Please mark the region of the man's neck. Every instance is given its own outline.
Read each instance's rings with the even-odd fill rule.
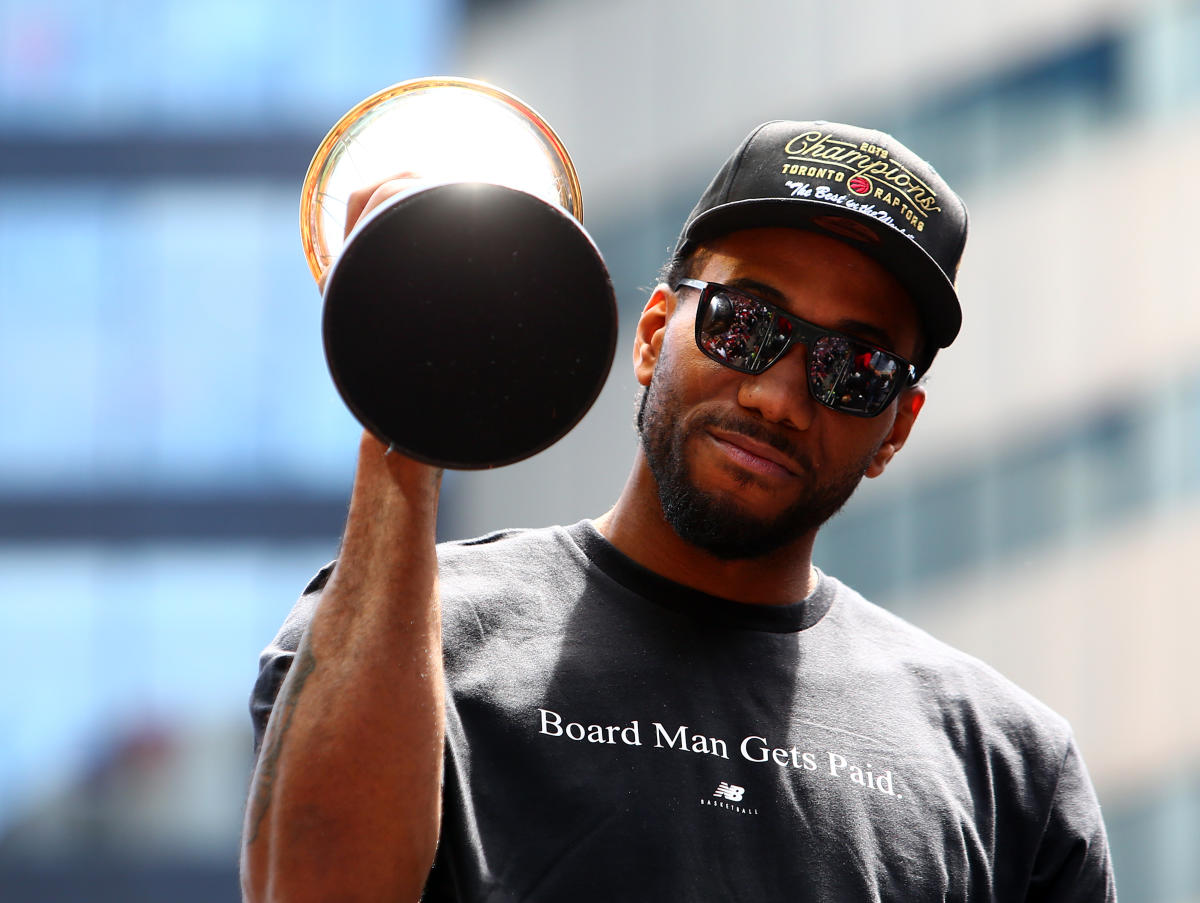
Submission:
[[[812,552],[816,531],[761,558],[730,560],[720,558],[682,539],[664,518],[655,482],[639,453],[631,474],[615,506],[595,521],[597,529],[615,548],[647,569],[676,582],[715,595],[745,603],[769,605],[791,604],[806,598],[816,587],[816,576],[812,566]]]

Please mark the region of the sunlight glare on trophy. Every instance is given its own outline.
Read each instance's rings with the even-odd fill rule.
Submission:
[[[576,177],[555,134],[517,99],[489,85],[458,78],[399,84],[366,100],[349,112],[327,136],[306,179],[305,195],[310,202],[302,207],[302,229],[314,276],[318,279],[342,251],[348,201],[352,192],[404,174],[411,174],[413,190],[440,182],[489,182],[516,188],[563,208],[577,219],[583,219]]]

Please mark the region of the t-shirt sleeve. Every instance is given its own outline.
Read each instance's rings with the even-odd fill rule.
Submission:
[[[1027,901],[1054,901],[1058,903],[1105,903],[1116,900],[1115,883],[1108,843],[1099,805],[1084,762],[1073,740],[1068,745],[1031,877]]]
[[[329,563],[312,579],[301,595],[274,639],[260,655],[258,675],[251,694],[249,706],[253,729],[255,756],[259,751],[270,715],[281,686],[289,670],[296,651],[333,566]]]

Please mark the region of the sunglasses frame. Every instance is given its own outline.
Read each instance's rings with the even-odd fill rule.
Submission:
[[[706,357],[732,370],[752,375],[763,373],[784,357],[797,343],[805,347],[807,386],[811,397],[820,404],[837,412],[851,416],[870,418],[881,414],[902,390],[917,382],[916,367],[909,361],[891,351],[851,335],[822,327],[794,316],[777,305],[767,301],[748,291],[719,283],[683,278],[676,283],[674,291],[685,286],[699,290],[695,328],[695,341],[698,348]],[[845,340],[863,348],[882,353],[897,362],[897,375],[888,394],[879,404],[878,409],[870,413],[846,409],[824,399],[813,389],[814,379],[809,369],[808,350],[816,340],[829,337]],[[754,368],[739,366],[707,350],[702,339],[702,323],[707,306],[706,302],[712,295],[722,291],[743,296],[762,306],[776,318],[773,323],[781,319],[789,323],[792,331],[781,351],[765,364]]]

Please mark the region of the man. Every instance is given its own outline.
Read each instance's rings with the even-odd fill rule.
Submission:
[[[756,129],[723,166],[684,226],[675,257],[637,322],[633,367],[645,390],[637,420],[641,441],[627,485],[609,513],[570,527],[506,532],[434,548],[438,474],[365,438],[338,562],[315,577],[264,658],[252,705],[261,750],[247,814],[242,883],[251,900],[443,900],[1110,900],[1114,891],[1103,825],[1087,774],[1064,721],[986,667],[875,607],[811,563],[815,534],[865,476],[878,477],[905,443],[927,397],[919,376],[958,332],[961,314],[952,284],[967,232],[964,205],[930,167],[890,136],[832,123],[773,122]]]

